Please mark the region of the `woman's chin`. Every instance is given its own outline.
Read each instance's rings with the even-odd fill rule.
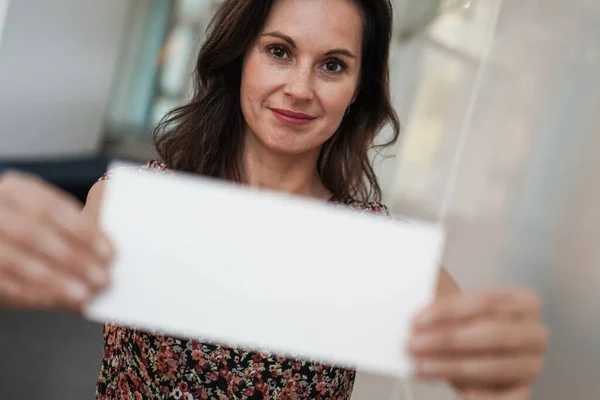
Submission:
[[[259,140],[270,152],[285,155],[293,156],[303,154],[309,152],[317,147],[309,143],[305,143],[301,139],[298,134],[293,134],[288,133],[284,134],[280,134],[266,137],[258,138]]]
[[[294,144],[282,143],[274,143],[267,146],[268,150],[273,153],[279,154],[283,156],[289,156],[291,157],[300,155],[308,152],[312,149],[299,146]]]

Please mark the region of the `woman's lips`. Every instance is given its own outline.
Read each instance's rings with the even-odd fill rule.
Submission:
[[[316,118],[306,114],[294,112],[289,110],[277,109],[271,109],[271,110],[276,118],[282,122],[287,124],[294,125],[305,125],[311,122]]]

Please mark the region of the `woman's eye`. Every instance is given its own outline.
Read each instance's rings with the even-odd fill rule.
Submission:
[[[285,59],[289,58],[286,49],[280,46],[274,46],[269,49],[269,51],[274,58],[279,59]]]
[[[345,70],[345,65],[339,61],[335,60],[329,60],[331,61],[327,61],[324,65],[325,70],[330,73],[339,73]]]

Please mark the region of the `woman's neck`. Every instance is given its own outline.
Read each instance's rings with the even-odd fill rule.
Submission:
[[[320,150],[296,155],[290,155],[273,152],[261,143],[252,133],[245,134],[244,147],[242,154],[242,169],[245,182],[252,186],[282,191],[302,196],[306,196],[326,200],[333,196],[330,191],[324,187],[316,168]]]

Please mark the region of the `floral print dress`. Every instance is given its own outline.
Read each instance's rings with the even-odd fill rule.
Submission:
[[[238,400],[262,399],[267,400],[293,400],[316,399],[347,400],[351,397],[355,375],[354,371],[304,360],[289,359],[282,356],[258,352],[199,341],[176,338],[108,323],[104,329],[104,354],[96,394],[97,400],[156,400],[161,399],[190,400],[194,399],[213,400],[233,399]],[[362,212],[388,215],[387,209],[381,203],[365,203],[347,200],[339,203]],[[151,161],[141,168],[165,174],[171,173],[161,162]],[[107,173],[100,180],[108,179],[112,173]]]

